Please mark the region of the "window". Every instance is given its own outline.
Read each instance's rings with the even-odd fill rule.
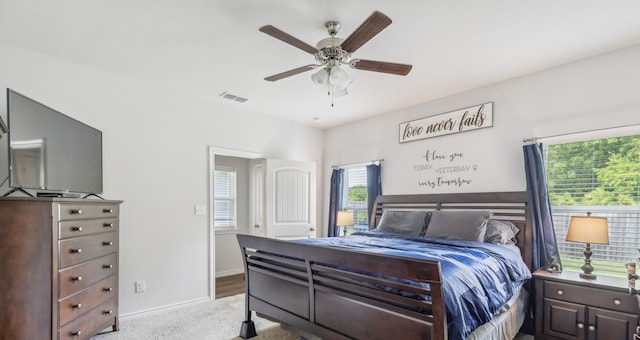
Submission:
[[[367,211],[367,171],[366,166],[359,167],[345,168],[344,173],[343,201],[342,208],[344,210],[349,210],[353,211],[354,217],[354,225],[350,232],[356,231],[367,230],[369,229]]]
[[[592,245],[592,262],[598,273],[626,276],[625,263],[633,261],[639,256],[640,234],[640,135],[623,137],[599,139],[586,141],[544,146],[546,175],[555,231],[563,268],[580,270],[584,260],[584,244],[565,241],[570,217],[574,215],[585,216],[588,211],[595,216],[607,217],[609,229],[609,245]]]
[[[214,175],[214,227],[217,229],[236,229],[236,168],[216,167]]]

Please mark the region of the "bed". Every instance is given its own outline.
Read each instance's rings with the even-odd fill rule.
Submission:
[[[315,336],[326,339],[388,339],[401,337],[405,339],[473,339],[512,337],[521,325],[526,311],[528,282],[531,262],[531,235],[526,192],[493,192],[485,193],[411,195],[382,195],[377,197],[370,221],[370,231],[344,237],[293,241],[285,241],[238,234],[245,267],[245,320],[242,324],[240,336],[245,339],[256,336],[251,313],[276,321],[309,337]],[[474,221],[488,213],[487,220],[500,226],[508,224],[514,229],[510,242],[482,242],[488,235],[486,222],[483,232],[473,231],[480,227],[468,222],[470,231],[464,230],[458,216],[472,216]],[[455,283],[454,275],[459,275],[466,285],[492,291],[486,301],[494,304],[488,307],[466,306],[467,302],[459,303],[452,293],[460,283]],[[491,270],[478,275],[481,281],[468,280],[467,267],[476,267],[475,262]],[[503,259],[515,254],[517,259],[505,265],[507,272],[497,267]],[[459,320],[466,313],[483,316],[485,320]],[[475,235],[479,240],[459,240],[455,233]],[[493,271],[499,276],[487,280],[499,282],[495,287],[484,279]],[[409,247],[408,251],[397,244],[387,245],[389,238]],[[497,298],[493,291],[506,290],[506,296]],[[477,292],[465,294],[472,300],[483,295]],[[411,223],[403,223],[397,216],[410,216]],[[463,265],[453,270],[450,257]],[[435,247],[426,254],[420,247]],[[466,258],[477,252],[480,259]],[[425,215],[424,225],[416,227],[420,220]],[[447,221],[456,222],[448,228]],[[421,227],[423,234],[415,235]]]

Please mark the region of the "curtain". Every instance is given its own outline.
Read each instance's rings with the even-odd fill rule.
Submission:
[[[532,227],[532,248],[533,246],[532,270],[536,270],[544,266],[547,267],[554,265],[561,269],[561,265],[552,218],[546,181],[542,150],[542,144],[531,144],[523,146],[524,155],[527,190],[529,198],[529,211]]]
[[[336,225],[337,219],[337,213],[342,207],[343,183],[344,169],[333,169],[331,177],[330,186],[329,218],[328,229],[328,237],[334,237],[339,236],[339,229]]]
[[[375,200],[377,196],[382,194],[381,177],[381,165],[371,164],[366,167],[367,171],[367,216],[370,220],[374,206]],[[370,229],[372,221],[369,221]]]

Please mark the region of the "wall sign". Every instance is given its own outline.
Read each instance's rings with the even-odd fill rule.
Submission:
[[[422,160],[417,164],[413,164],[413,170],[419,175],[418,182],[418,187],[425,187],[431,189],[435,189],[441,187],[461,187],[471,185],[475,177],[479,168],[478,164],[466,160],[464,152],[445,152],[437,150],[426,150],[421,156]]]
[[[402,143],[439,136],[470,131],[482,128],[491,127],[493,118],[493,103],[489,102],[483,104],[433,116],[402,123],[399,124],[399,142]]]

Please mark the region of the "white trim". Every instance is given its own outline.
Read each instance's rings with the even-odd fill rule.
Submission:
[[[526,144],[538,143],[551,144],[561,144],[591,140],[636,135],[640,134],[640,124],[629,125],[616,127],[598,129],[585,131],[571,132],[552,136],[531,138],[522,141]]]
[[[162,306],[134,312],[125,314],[118,315],[121,321],[131,319],[136,319],[144,316],[157,314],[163,312],[174,310],[199,304],[213,300],[209,297],[205,297],[201,298],[178,303],[169,305]]]
[[[244,268],[241,267],[241,268],[232,269],[216,273],[216,278],[218,278],[235,275],[244,273]]]

